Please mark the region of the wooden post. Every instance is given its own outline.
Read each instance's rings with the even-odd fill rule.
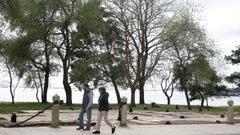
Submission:
[[[53,101],[52,112],[52,116],[51,127],[54,128],[58,128],[59,126],[59,117],[60,103],[60,96],[56,94],[56,95],[53,96]]]
[[[128,108],[127,103],[127,98],[126,97],[122,97],[121,100],[121,104],[122,104],[120,109],[121,113],[121,117],[120,126],[127,126],[127,112]]]
[[[228,125],[229,124],[234,124],[234,110],[233,106],[234,102],[231,100],[230,100],[226,103],[228,103],[227,118]]]

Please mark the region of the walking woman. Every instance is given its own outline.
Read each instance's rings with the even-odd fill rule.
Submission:
[[[108,116],[109,104],[108,99],[109,95],[106,91],[106,88],[104,87],[100,87],[99,90],[100,96],[98,100],[99,104],[98,111],[97,124],[96,131],[92,133],[95,134],[100,134],[100,129],[102,117],[103,117],[106,124],[110,127],[111,127],[111,131],[113,135],[114,133],[116,128],[110,121],[109,123]]]

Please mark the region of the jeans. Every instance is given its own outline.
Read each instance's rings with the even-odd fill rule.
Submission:
[[[86,110],[82,108],[79,115],[79,126],[80,128],[84,128],[84,119],[83,118],[85,113],[87,113],[87,127],[85,128],[90,129],[91,127],[91,119],[92,115],[91,117],[92,114],[91,109],[88,109]]]
[[[110,121],[109,123],[108,116],[108,112],[106,111],[98,111],[97,123],[97,127],[96,130],[99,131],[100,131],[102,117],[103,117],[105,122],[109,127],[113,128],[114,127],[112,123]]]

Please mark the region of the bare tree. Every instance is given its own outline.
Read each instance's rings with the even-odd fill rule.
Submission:
[[[135,93],[138,88],[140,92],[140,104],[145,104],[144,95],[144,87],[146,82],[152,75],[157,66],[160,59],[163,53],[167,48],[163,43],[162,37],[164,32],[165,28],[171,20],[175,13],[173,6],[175,6],[175,1],[173,0],[125,0],[104,0],[104,6],[112,12],[114,18],[117,22],[122,31],[122,36],[124,37],[125,47],[125,57],[127,73],[127,78],[131,91],[131,105],[135,107]]]
[[[159,76],[161,76],[160,83],[161,88],[163,92],[167,99],[167,104],[170,105],[171,103],[171,99],[173,95],[174,89],[174,80],[172,76],[173,75],[172,71],[173,73],[173,69],[169,66],[167,67],[169,68],[164,71],[166,73],[160,73],[163,74]]]

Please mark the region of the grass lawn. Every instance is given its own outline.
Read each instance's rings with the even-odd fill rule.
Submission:
[[[46,104],[41,103],[25,102],[18,102],[14,104],[9,103],[5,102],[0,102],[0,113],[5,113],[18,112],[22,110],[41,110],[45,108],[51,104],[46,103]],[[147,108],[147,110],[156,111],[167,111],[165,110],[174,111],[189,111],[186,105],[179,105],[180,110],[176,110],[176,105],[162,105],[164,104],[157,105],[160,107],[156,107],[152,108],[150,104],[145,104],[147,105],[136,105],[136,107],[133,107],[133,110],[144,110],[144,108]],[[203,112],[216,113],[221,113],[226,112],[226,107],[209,107],[209,111],[205,106],[203,109],[202,107]],[[79,110],[81,106],[80,104],[74,104],[70,106],[64,104],[62,105],[61,106],[61,110]],[[189,112],[198,112],[199,110],[199,106],[192,106],[192,110]],[[110,105],[113,110],[117,110],[118,109],[118,105],[116,104],[112,104]],[[235,109],[236,112],[240,112],[240,106],[236,106]],[[95,109],[97,109],[97,105],[95,103],[93,107]]]
[[[28,102],[18,102],[14,104],[13,104],[6,102],[0,102],[0,113],[5,113],[18,112],[22,110],[41,110],[49,106],[51,104],[49,103],[44,103]],[[64,104],[60,106],[60,109],[63,110],[79,110],[81,106],[81,104],[74,104],[70,106]],[[116,105],[112,105],[113,107],[117,109],[117,105],[115,104]],[[97,105],[94,105],[93,108],[96,109],[97,107]],[[51,109],[51,108],[52,107],[48,108]]]

